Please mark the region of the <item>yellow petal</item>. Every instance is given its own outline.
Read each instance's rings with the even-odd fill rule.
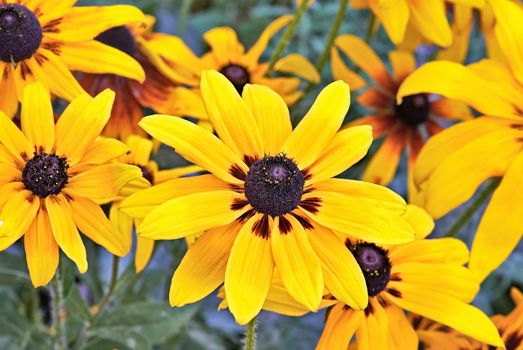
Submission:
[[[130,251],[132,242],[130,232],[120,232],[108,219],[99,205],[86,198],[75,196],[69,202],[71,208],[74,221],[81,232],[93,241],[107,249],[112,254],[120,256],[124,256]]]
[[[19,192],[24,190],[25,188],[24,184],[21,182],[10,182],[4,184],[0,186],[0,208],[3,208],[7,201],[18,194]],[[0,222],[2,220],[1,216],[0,218]]]
[[[14,75],[14,71],[6,65],[0,63],[0,91],[4,91],[0,96],[0,111],[2,111],[9,117],[13,117],[18,109],[18,98],[15,81]]]
[[[219,65],[223,65],[227,64],[231,61],[237,61],[244,52],[244,47],[238,40],[237,34],[232,28],[226,27],[217,27],[206,32],[203,37],[207,44],[211,47],[212,53]]]
[[[233,224],[211,229],[202,234],[188,250],[174,274],[171,283],[169,297],[170,305],[178,307],[201,300],[212,292],[223,283],[228,259],[235,239],[240,228],[238,222]]]
[[[335,80],[342,80],[349,84],[351,91],[355,91],[361,88],[367,84],[365,80],[355,72],[346,66],[337,49],[333,46],[331,49],[331,68],[332,74]]]
[[[274,155],[280,153],[283,145],[285,141],[292,132],[292,127],[289,114],[289,110],[282,97],[268,87],[261,85],[253,85],[249,84],[244,87],[242,95],[245,102],[251,111],[259,128],[264,145],[265,153]]]
[[[426,237],[431,233],[435,226],[434,220],[430,216],[425,210],[421,208],[414,205],[408,205],[404,217],[407,221],[413,228],[417,238],[422,239]]]
[[[319,84],[321,80],[320,75],[312,63],[307,59],[303,56],[299,54],[290,54],[278,60],[274,66],[274,70],[277,71],[296,75],[314,83]]]
[[[470,199],[481,183],[491,177],[503,175],[510,163],[521,150],[522,146],[518,139],[521,137],[521,132],[511,129],[493,132],[478,138],[464,146],[449,156],[431,175],[427,186],[425,207],[432,217],[436,219],[441,217],[453,209]]]
[[[366,283],[361,269],[356,260],[347,248],[344,241],[342,240],[331,231],[317,225],[308,235],[312,247],[319,258],[321,263],[326,288],[336,299],[357,310],[362,310],[367,307],[368,299]]]
[[[54,275],[58,265],[59,259],[59,250],[52,231],[49,220],[44,211],[39,211],[35,219],[24,236],[24,246],[29,273],[34,287],[38,287],[47,285]]]
[[[184,176],[193,175],[203,171],[202,167],[191,165],[188,166],[182,167],[165,170],[157,171],[154,176],[154,183],[157,184],[173,179],[178,178]]]
[[[156,207],[174,198],[198,192],[209,192],[230,189],[227,183],[210,174],[191,177],[175,179],[169,180],[165,182],[140,191],[131,195],[125,199],[120,206],[121,210],[132,217],[139,218],[144,218]]]
[[[138,229],[138,233],[143,237],[157,240],[160,239],[176,239],[202,232],[208,229],[225,225],[231,223],[247,210],[248,206],[235,210],[231,207],[235,201],[242,201],[241,196],[235,192],[222,190],[222,191],[195,193],[175,198],[168,201],[154,209],[147,215]]]
[[[494,193],[480,223],[472,246],[470,264],[470,269],[476,273],[481,282],[489,273],[498,267],[510,254],[515,248],[522,237],[523,213],[523,207],[522,203],[523,193],[523,185],[521,181],[521,169],[523,169],[523,154],[520,154],[512,163],[506,172],[498,188]]]
[[[153,141],[136,135],[132,135],[126,139],[126,143],[130,149],[134,164],[143,165],[141,166],[148,164],[151,154],[153,150]]]
[[[308,112],[286,141],[283,148],[285,153],[296,161],[301,169],[305,168],[314,162],[331,141],[340,127],[348,111],[350,103],[350,89],[348,85],[340,80],[330,84],[321,91],[316,100]]]
[[[115,139],[102,137],[98,137],[86,150],[82,157],[80,161],[81,164],[100,164],[108,162],[117,158],[123,155],[129,151],[129,149],[127,145],[120,141]]]
[[[89,147],[99,135],[110,117],[115,94],[113,91],[106,89],[94,98],[84,95],[71,103],[66,109],[56,124],[56,153],[67,158],[70,165],[75,165],[83,156],[86,151]]]
[[[118,237],[122,237],[124,241],[130,243],[124,243],[122,244],[131,246],[133,231],[134,219],[128,216],[119,210],[119,207],[121,203],[120,201],[114,201],[110,208],[109,213],[109,220],[114,227],[119,231]]]
[[[141,65],[133,58],[127,54],[117,49],[94,40],[72,43],[68,43],[60,48],[60,58],[69,69],[76,71],[97,74],[113,74],[135,80],[141,82],[145,81],[145,73]]]
[[[388,349],[389,347],[388,331],[389,327],[389,321],[383,307],[376,298],[371,298],[369,301],[368,311],[360,326],[356,332],[356,338],[359,344],[362,349]]]
[[[413,1],[409,2],[410,6],[410,18],[414,27],[425,37],[436,44],[443,47],[449,47],[452,43],[452,33],[446,17],[445,4],[440,0],[425,0],[423,1]]]
[[[314,251],[312,247],[307,234],[302,226],[294,217],[289,215],[275,219],[271,235],[272,254],[274,258],[275,265],[279,272],[284,286],[292,297],[312,311],[317,311],[321,302],[323,293],[324,283],[320,260]],[[292,228],[288,232],[280,229],[279,226],[281,220],[285,220],[289,222]]]
[[[453,44],[446,49],[439,51],[437,57],[438,60],[448,60],[456,62],[463,62],[466,60],[468,51],[469,43],[474,23],[473,14],[473,10],[471,6],[460,4],[455,4],[453,12],[454,16],[452,26],[451,28],[453,33]]]
[[[414,54],[410,52],[406,51],[389,51],[389,58],[393,71],[394,75],[394,79],[398,82],[402,81],[410,74],[416,69],[416,60]]]
[[[341,302],[333,307],[329,313],[325,326],[319,341],[316,347],[316,350],[346,350],[355,332],[359,327],[363,317],[363,313],[346,308]]]
[[[389,257],[394,265],[406,262],[420,263],[424,262],[432,264],[437,263],[447,263],[457,265],[463,265],[468,262],[469,256],[469,252],[467,246],[460,240],[453,238],[440,238],[436,239],[431,239],[419,240],[405,244],[396,246],[389,251]],[[419,253],[423,251],[423,255]]]
[[[245,155],[252,156],[263,156],[264,152],[263,143],[260,132],[253,115],[232,84],[225,76],[216,71],[207,70],[202,73],[201,88],[201,92],[209,118],[221,140],[241,157]]]
[[[371,159],[364,172],[361,180],[383,185],[388,185],[395,176],[406,140],[406,135],[403,129],[399,129],[389,134]]]
[[[35,83],[29,85],[25,88],[22,100],[22,115],[21,119],[22,129],[27,138],[32,142],[36,149],[41,150],[49,154],[54,145],[55,131],[54,117],[50,94],[41,83]]]
[[[385,309],[388,320],[388,335],[391,349],[412,349],[414,350],[419,348],[419,341],[418,336],[412,325],[402,309],[395,305],[391,305]]]
[[[0,142],[21,164],[25,164],[25,159],[32,156],[35,150],[31,143],[15,124],[5,114],[0,111]]]
[[[137,237],[136,245],[135,260],[135,265],[136,273],[139,273],[144,270],[151,258],[155,245],[155,241],[153,240],[140,237]]]
[[[219,139],[208,131],[190,122],[180,118],[163,115],[154,115],[143,118],[139,124],[143,129],[156,139],[172,147],[181,155],[188,160],[208,171],[212,173],[224,181],[237,184],[242,184],[244,180],[234,177],[230,172],[236,165],[245,173],[249,170],[240,158]]]
[[[380,20],[382,22],[387,33],[392,42],[397,45],[401,43],[403,40],[409,19],[410,12],[409,7],[410,2],[404,0],[390,1],[386,2],[382,1],[379,5],[376,1],[370,1],[370,6],[372,10]]]
[[[348,168],[355,164],[365,156],[372,142],[372,128],[367,125],[361,125],[347,128],[337,133],[332,140],[319,157],[307,170],[312,178],[306,183],[311,184],[325,180],[338,175]]]
[[[406,78],[399,88],[397,97],[400,104],[402,97],[419,93],[434,93],[465,102],[484,114],[498,116],[513,115],[518,113],[508,98],[509,94],[504,91],[509,89],[497,89],[468,68],[456,63],[446,61],[428,62]]]
[[[4,222],[0,228],[0,237],[12,237],[12,243],[13,243],[26,233],[31,224],[34,220],[40,206],[40,199],[28,190],[21,190],[7,200],[0,213],[0,221]],[[0,245],[0,250],[6,249],[3,245]]]
[[[227,264],[225,275],[225,291],[230,311],[234,316],[238,324],[246,324],[260,312],[268,292],[274,269],[274,263],[271,251],[271,240],[267,237],[265,237],[256,232],[256,228],[263,216],[259,214],[249,219],[241,228],[237,236],[234,241]],[[273,221],[266,216],[265,219],[270,227]]]
[[[55,240],[62,250],[70,259],[74,261],[81,273],[86,273],[88,265],[86,255],[86,250],[74,221],[71,207],[65,197],[61,194],[58,195],[46,197],[45,202],[46,209],[48,213],[50,222]]]
[[[410,242],[414,239],[413,228],[399,215],[391,211],[375,206],[367,201],[333,192],[327,192],[313,191],[312,193],[305,195],[300,206],[309,217],[316,222],[333,230],[362,240],[382,244],[398,244]],[[316,199],[319,203],[318,207],[309,208],[307,200],[314,202]]]

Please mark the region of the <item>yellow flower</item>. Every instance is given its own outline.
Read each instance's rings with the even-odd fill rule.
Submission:
[[[273,21],[262,33],[257,41],[249,50],[245,51],[244,47],[238,40],[236,32],[231,27],[218,27],[204,33],[204,39],[211,49],[201,57],[197,57],[183,41],[177,37],[155,32],[144,46],[149,49],[150,57],[160,70],[175,82],[198,88],[203,70],[213,69],[221,72],[231,81],[240,94],[247,83],[266,85],[283,97],[286,103],[290,105],[299,99],[304,94],[299,89],[301,81],[296,77],[272,77],[268,75],[268,63],[259,62],[260,57],[265,50],[271,38],[292,20],[292,16],[283,16]],[[304,57],[298,54],[290,54],[277,61],[274,67],[275,71],[296,75],[310,81],[319,82],[320,76],[312,64]]]
[[[406,220],[414,227],[417,237],[416,241],[401,245],[389,246],[347,239],[346,248],[354,255],[364,274],[369,296],[369,304],[365,310],[355,310],[349,305],[334,299],[335,304],[328,314],[328,318],[316,349],[320,350],[345,350],[355,336],[352,349],[418,349],[419,338],[404,312],[415,313],[436,321],[489,344],[501,346],[503,343],[494,325],[482,311],[468,303],[474,298],[479,289],[479,285],[473,274],[463,266],[468,260],[468,250],[462,242],[453,238],[425,239],[435,226],[432,220],[421,208],[409,206],[405,215]],[[296,315],[295,311],[289,307],[290,301],[281,293],[269,295],[270,307],[264,306],[268,310],[284,314]],[[326,296],[323,301],[327,305],[333,301],[331,296]]]
[[[374,14],[382,23],[386,32],[393,43],[397,45],[403,42],[408,25],[411,27],[429,41],[439,46],[446,47],[452,44],[452,32],[447,19],[444,0],[425,0],[421,1],[415,0],[351,0],[352,7],[356,9],[366,8],[370,8]],[[449,0],[452,2],[478,7],[484,6],[486,0]]]
[[[144,132],[138,125],[139,120],[143,117],[143,108],[149,108],[161,113],[178,114],[182,113],[202,119],[206,119],[206,115],[201,98],[198,94],[184,87],[177,87],[155,67],[153,63],[148,57],[148,51],[144,50],[144,45],[154,33],[150,32],[154,22],[154,17],[147,16],[143,23],[130,24],[111,28],[98,35],[95,39],[100,42],[124,52],[136,60],[145,72],[145,81],[141,82],[124,76],[109,74],[83,74],[80,80],[80,85],[93,96],[107,88],[116,92],[116,98],[111,117],[102,134],[106,136],[125,140],[132,134],[145,136]]]
[[[148,188],[152,184],[157,185],[165,182],[164,186],[154,188],[161,190],[166,186],[178,185],[179,181],[171,181],[186,175],[198,172],[201,168],[194,166],[189,166],[177,168],[169,170],[158,170],[158,164],[150,158],[153,148],[153,141],[135,135],[131,135],[126,142],[130,152],[119,159],[122,163],[124,163],[138,166],[141,170],[142,177],[129,182],[120,193],[123,197],[113,202],[110,211],[110,220],[119,230],[121,234],[127,241],[126,245],[131,246],[133,227],[138,226],[141,222],[143,217],[133,219],[120,211],[120,205],[123,198],[141,189]],[[141,272],[147,265],[152,255],[154,247],[154,240],[141,237],[137,237],[135,260],[135,267],[137,273]]]
[[[339,81],[331,84],[324,89],[300,124],[292,131],[288,109],[281,97],[265,86],[247,84],[244,89],[242,98],[226,77],[215,71],[204,71],[202,78],[202,93],[209,117],[219,137],[181,118],[159,115],[144,118],[140,124],[148,133],[161,142],[171,146],[181,155],[212,174],[183,179],[178,187],[157,189],[164,184],[136,193],[123,202],[120,209],[132,216],[147,215],[138,229],[139,236],[151,239],[175,239],[206,231],[189,250],[173,277],[170,294],[171,305],[179,306],[200,300],[224,283],[230,309],[239,323],[245,324],[260,311],[268,291],[275,266],[288,292],[310,310],[318,310],[325,284],[334,285],[347,302],[357,308],[365,307],[367,300],[363,276],[352,256],[347,253],[339,255],[338,246],[329,244],[335,236],[331,229],[343,234],[381,243],[402,243],[413,239],[412,229],[400,215],[406,209],[404,200],[384,187],[355,181],[331,179],[362,158],[371,144],[372,139],[370,126],[350,128],[338,133],[350,103],[349,85]],[[327,233],[316,233],[317,228]]]
[[[42,82],[50,92],[69,101],[85,93],[70,71],[77,71],[93,73],[111,73],[142,81],[144,77],[144,72],[136,61],[122,52],[93,40],[96,35],[111,27],[142,20],[143,16],[140,10],[132,6],[120,5],[100,7],[73,7],[75,1],[39,0],[5,0],[0,3],[0,90],[0,110],[9,116],[13,116],[17,110],[18,102],[22,97],[23,87],[36,80]]]
[[[384,185],[388,185],[395,175],[401,157],[405,148],[408,155],[408,192],[411,203],[417,202],[416,195],[419,191],[415,188],[412,176],[412,170],[418,154],[425,141],[425,135],[432,136],[443,130],[442,122],[457,119],[470,119],[472,115],[466,106],[453,100],[443,98],[437,100],[429,99],[429,94],[418,94],[406,97],[401,104],[397,104],[395,97],[400,85],[416,68],[416,61],[414,56],[411,52],[403,51],[389,51],[389,59],[392,66],[393,74],[389,73],[385,65],[371,47],[358,37],[346,34],[336,38],[335,45],[331,51],[331,65],[334,78],[343,80],[349,83],[352,88],[360,88],[366,84],[362,78],[346,66],[337,49],[341,51],[374,80],[375,84],[358,97],[358,103],[370,109],[372,114],[357,120],[348,125],[372,125],[375,138],[383,137],[384,141],[374,155],[365,170],[362,180]]]
[[[430,350],[437,350],[441,349],[452,350],[485,350],[500,349],[517,350],[523,348],[523,295],[520,290],[514,287],[511,291],[512,298],[516,305],[509,315],[494,315],[491,319],[499,331],[505,346],[495,348],[487,344],[481,343],[460,333],[446,327],[436,322],[431,321],[416,315],[411,317],[411,321],[425,349]]]
[[[22,101],[21,130],[4,114],[0,112],[0,160],[2,171],[0,182],[0,220],[4,221],[0,229],[0,250],[4,250],[23,236],[27,262],[32,282],[36,286],[46,285],[54,275],[59,259],[59,247],[74,262],[82,273],[87,270],[86,251],[78,230],[95,242],[103,246],[113,254],[123,256],[129,251],[130,246],[105,216],[99,204],[111,202],[127,182],[142,175],[138,167],[117,163],[107,163],[126,152],[126,147],[116,140],[97,138],[109,117],[114,93],[108,90],[93,98],[85,94],[76,99],[67,107],[55,126],[54,117],[49,94],[41,83],[34,83],[25,87]]]
[[[498,62],[486,59],[465,67],[460,64],[442,61],[428,63],[407,78],[399,89],[398,98],[413,94],[431,92],[466,102],[485,116],[452,127],[430,139],[420,154],[416,165],[414,177],[417,184],[426,188],[425,207],[434,218],[439,218],[470,199],[481,184],[489,178],[503,176],[502,181],[492,197],[479,226],[472,246],[470,267],[482,280],[505,260],[521,238],[523,223],[523,187],[521,183],[523,164],[523,63],[523,8],[508,0],[490,2],[498,21],[495,30],[497,39],[507,58],[510,68]]]

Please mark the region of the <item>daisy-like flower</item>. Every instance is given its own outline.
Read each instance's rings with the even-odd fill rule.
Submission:
[[[523,17],[523,7],[508,0],[490,2],[497,19],[495,31],[499,43],[508,61],[510,66],[491,60],[484,60],[466,67],[460,64],[442,61],[428,63],[407,78],[399,89],[398,98],[409,95],[430,92],[463,101],[482,113],[482,117],[456,125],[431,138],[421,152],[417,161],[414,173],[415,182],[425,189],[425,207],[434,218],[439,218],[470,199],[481,184],[491,177],[503,177],[499,186],[492,196],[478,228],[471,250],[470,268],[477,273],[481,281],[507,258],[520,239],[523,231],[523,187],[521,183],[523,164],[523,38],[520,34]]]
[[[418,336],[406,316],[405,311],[418,314],[452,328],[488,344],[504,346],[495,326],[481,310],[468,304],[474,297],[479,289],[479,284],[470,271],[462,266],[468,259],[468,250],[462,242],[453,238],[425,239],[432,229],[434,224],[428,215],[422,210],[416,207],[409,206],[406,217],[416,229],[418,241],[396,246],[386,246],[365,242],[347,240],[347,247],[354,255],[364,274],[369,294],[369,306],[364,310],[354,310],[340,301],[330,310],[325,327],[316,349],[345,350],[355,336],[355,349],[380,349],[417,350],[419,346]]]
[[[6,249],[23,236],[27,262],[32,282],[36,286],[46,285],[54,275],[59,259],[59,248],[76,264],[81,274],[87,270],[86,251],[78,230],[95,242],[103,246],[113,254],[123,256],[129,251],[130,245],[106,217],[99,204],[109,202],[115,198],[126,183],[141,176],[140,169],[134,166],[109,162],[126,152],[126,147],[116,140],[97,138],[108,119],[115,94],[108,90],[93,98],[85,94],[74,100],[66,109],[55,125],[53,112],[49,94],[40,82],[27,85],[23,93],[21,116],[22,131],[4,114],[0,112],[0,165],[2,169],[0,181],[0,220],[4,222],[0,229],[0,250]]]
[[[452,44],[452,32],[447,19],[444,0],[428,0],[424,1],[412,0],[397,0],[393,1],[385,0],[351,0],[352,7],[356,9],[370,8],[374,14],[382,23],[386,32],[393,43],[397,45],[403,42],[408,27],[416,31],[425,39],[435,44],[443,47],[447,47]],[[469,5],[476,7],[483,7],[485,4],[485,0],[450,0],[450,2]]]
[[[295,75],[296,77],[283,76],[277,77],[269,76],[269,64],[260,62],[260,58],[272,37],[292,20],[292,16],[283,16],[270,23],[262,33],[257,41],[249,50],[245,51],[244,47],[239,41],[236,33],[231,27],[220,27],[212,29],[204,34],[204,40],[212,49],[201,57],[197,57],[183,41],[177,37],[159,33],[154,33],[144,46],[149,49],[149,55],[160,71],[177,83],[199,88],[202,72],[211,69],[219,71],[228,78],[240,94],[247,83],[266,85],[283,97],[284,101],[289,105],[297,101],[303,94],[299,89],[301,81],[298,77],[317,83],[320,81],[320,76],[312,64],[304,57],[298,54],[290,54],[277,61],[274,67],[274,71]]]
[[[361,179],[383,185],[388,185],[394,177],[402,154],[405,148],[408,154],[408,191],[410,202],[416,202],[415,198],[418,191],[413,185],[412,174],[414,163],[425,140],[425,135],[432,136],[444,129],[441,122],[458,119],[468,119],[472,117],[466,106],[461,103],[444,98],[432,101],[427,94],[417,94],[405,97],[400,105],[396,103],[396,94],[403,80],[416,70],[416,61],[414,56],[411,52],[403,51],[389,51],[389,58],[393,71],[392,76],[388,71],[385,65],[374,51],[362,40],[355,36],[347,34],[338,37],[335,41],[335,46],[331,51],[333,77],[348,82],[354,90],[366,85],[363,79],[345,65],[338,50],[342,52],[374,80],[374,86],[370,87],[358,97],[358,103],[370,109],[372,114],[361,118],[348,125],[373,125],[374,138],[384,137],[384,140],[370,161]]]
[[[349,86],[340,81],[331,84],[323,90],[310,110],[297,127],[292,130],[287,106],[281,97],[267,87],[259,85],[245,85],[242,98],[226,77],[215,71],[204,71],[202,78],[202,94],[209,117],[219,137],[188,121],[176,117],[160,115],[146,117],[139,123],[151,136],[172,147],[182,156],[211,173],[179,180],[179,186],[161,184],[132,195],[121,204],[121,209],[133,217],[149,212],[138,229],[139,236],[151,239],[176,239],[206,231],[189,250],[173,277],[170,294],[171,305],[180,306],[202,299],[223,283],[229,307],[239,324],[247,323],[261,310],[276,266],[285,287],[294,298],[311,310],[318,310],[325,284],[356,309],[366,307],[367,299],[363,276],[353,257],[334,243],[337,237],[330,229],[359,238],[382,243],[402,243],[414,239],[411,227],[401,216],[405,209],[405,201],[386,188],[357,181],[331,179],[364,156],[372,140],[370,126],[360,126],[337,133],[349,108],[350,98]]]
[[[200,171],[202,169],[194,165],[167,170],[159,170],[158,165],[155,161],[150,159],[153,149],[153,141],[136,135],[132,135],[125,141],[130,152],[120,157],[119,161],[123,163],[137,166],[141,169],[142,177],[131,181],[122,189],[121,193],[122,197],[114,201],[111,207],[109,215],[111,222],[117,227],[128,242],[126,245],[130,246],[132,242],[132,237],[133,227],[138,226],[143,218],[133,218],[126,215],[120,211],[120,205],[122,200],[127,196],[141,189],[166,182],[168,187],[171,183],[168,181]],[[148,239],[141,237],[137,237],[135,260],[135,267],[137,273],[142,271],[147,265],[152,255],[154,248],[154,240]],[[175,180],[174,185],[179,184]]]
[[[0,110],[12,117],[18,109],[18,102],[22,97],[23,87],[36,80],[42,82],[50,92],[69,101],[85,92],[70,71],[77,71],[95,73],[111,73],[142,81],[145,73],[137,62],[122,52],[92,39],[110,27],[143,20],[143,13],[135,7],[124,5],[98,7],[73,7],[76,1],[36,0],[1,0],[0,5],[0,92]]]
[[[191,90],[181,87],[177,87],[155,67],[153,63],[148,57],[143,44],[152,35],[150,31],[154,23],[154,17],[147,16],[144,22],[111,28],[98,35],[95,40],[124,52],[135,59],[141,66],[145,72],[145,79],[143,83],[127,77],[113,74],[84,74],[80,80],[81,84],[90,95],[95,95],[107,88],[116,92],[116,98],[113,108],[112,115],[102,134],[106,136],[125,140],[131,135],[138,135],[145,136],[144,131],[138,126],[138,122],[143,116],[143,108],[149,108],[161,113],[176,114],[185,113],[193,117],[205,120],[206,114],[200,96]]]

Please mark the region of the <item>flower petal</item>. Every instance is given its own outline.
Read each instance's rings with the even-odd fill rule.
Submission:
[[[34,220],[40,207],[40,202],[39,198],[29,191],[24,189],[19,191],[13,196],[7,200],[0,213],[0,221],[4,222],[0,228],[0,237],[13,237],[12,243],[13,243],[25,234]],[[0,250],[6,249],[3,245],[0,245]]]
[[[414,27],[425,37],[436,44],[443,47],[449,47],[452,43],[452,32],[448,23],[444,3],[440,0],[425,0],[423,1],[415,1],[409,2],[410,6],[410,19]]]
[[[331,49],[331,66],[332,74],[335,80],[341,80],[346,82],[350,87],[351,91],[355,91],[363,87],[367,84],[365,80],[359,75],[354,71],[348,68],[341,57],[337,49],[333,46]]]
[[[10,67],[6,65],[0,64],[0,91],[2,91],[2,94],[0,94],[0,111],[2,111],[9,117],[13,117],[18,109],[18,98],[16,86],[15,82],[14,71]]]
[[[423,209],[414,205],[408,205],[404,217],[407,221],[414,229],[417,238],[420,239],[426,238],[432,231],[434,229],[435,225],[434,221],[427,212]]]
[[[399,0],[397,1],[369,1],[371,9],[381,21],[389,37],[394,44],[398,45],[403,41],[409,20],[410,15],[409,6],[410,2],[403,0]]]
[[[389,257],[394,264],[400,264],[406,262],[411,262],[420,263],[424,262],[432,264],[437,263],[446,263],[459,265],[463,265],[468,262],[469,256],[469,252],[467,246],[460,240],[453,238],[439,238],[437,239],[430,239],[418,240],[402,245],[395,246],[394,248],[389,251]],[[424,252],[421,256],[419,252]]]
[[[22,115],[21,119],[22,129],[27,138],[32,142],[36,149],[45,151],[47,153],[51,153],[51,150],[54,146],[55,130],[54,117],[50,94],[41,83],[34,83],[27,86],[24,90],[24,94],[22,98]]]
[[[123,155],[130,150],[125,143],[115,139],[102,137],[97,137],[94,141],[86,150],[81,159],[79,164],[99,164],[106,163],[119,157]]]
[[[419,347],[419,341],[418,336],[412,325],[407,318],[403,310],[395,305],[391,305],[384,309],[388,319],[388,336],[391,349],[404,350],[417,350]]]
[[[278,60],[274,66],[274,70],[280,72],[296,75],[305,79],[308,81],[318,84],[320,83],[321,79],[320,75],[314,65],[307,59],[303,56],[299,54],[290,54]]]
[[[136,273],[143,271],[149,262],[152,256],[155,244],[154,240],[143,238],[138,236],[136,242],[135,261],[135,265]]]
[[[21,164],[25,164],[25,159],[33,155],[34,149],[30,142],[22,132],[13,122],[13,121],[0,111],[0,142]]]
[[[390,60],[394,75],[394,79],[398,82],[402,81],[410,74],[416,69],[416,60],[414,55],[412,52],[395,50],[396,51],[390,51],[388,55]]]
[[[363,317],[363,313],[346,308],[342,303],[338,303],[330,311],[320,339],[316,347],[316,350],[346,350],[355,332],[359,327]]]
[[[231,27],[216,27],[206,32],[203,37],[206,43],[211,47],[212,53],[219,65],[225,65],[232,61],[238,61],[241,56],[244,52],[244,47],[238,40],[236,32]]]

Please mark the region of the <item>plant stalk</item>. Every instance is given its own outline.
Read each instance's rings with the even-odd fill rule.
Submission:
[[[244,350],[255,350],[256,348],[256,317],[255,317],[247,324],[246,328],[246,332],[244,346]]]

